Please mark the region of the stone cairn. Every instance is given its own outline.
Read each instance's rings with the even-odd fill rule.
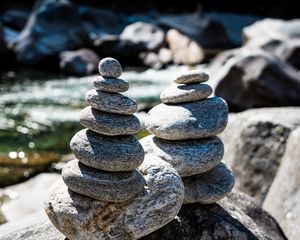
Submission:
[[[127,91],[129,87],[128,82],[119,78],[122,72],[122,67],[116,59],[106,58],[99,62],[99,71],[101,76],[96,78],[93,82],[95,89],[87,92],[86,100],[90,105],[80,112],[80,122],[86,128],[75,134],[70,143],[71,148],[77,158],[67,163],[62,172],[62,179],[53,185],[45,202],[45,210],[53,224],[69,239],[137,239],[154,231],[171,221],[179,211],[184,197],[184,188],[181,180],[175,169],[168,163],[154,156],[150,156],[144,160],[144,151],[140,143],[133,135],[139,131],[140,123],[137,117],[132,114],[137,110],[137,105],[134,100],[119,93]]]
[[[155,155],[170,163],[178,172],[182,178],[185,188],[184,204],[199,202],[203,204],[207,204],[215,202],[226,196],[232,189],[234,185],[234,176],[231,170],[227,168],[225,164],[221,162],[224,151],[224,147],[222,142],[216,135],[223,131],[227,124],[228,118],[228,108],[226,102],[222,99],[218,97],[213,97],[207,98],[212,92],[212,88],[208,85],[203,83],[209,79],[208,74],[197,70],[192,70],[184,73],[174,80],[175,84],[165,90],[160,96],[162,103],[151,109],[145,123],[146,129],[153,134],[141,140],[145,153]]]

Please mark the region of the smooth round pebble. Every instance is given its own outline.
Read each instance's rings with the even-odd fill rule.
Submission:
[[[212,88],[208,85],[204,84],[199,84],[195,83],[197,84],[181,85],[174,85],[168,88],[161,93],[160,98],[163,103],[178,103],[195,101],[204,99],[208,97],[213,92]]]
[[[150,110],[145,122],[146,129],[151,133],[162,139],[171,140],[175,140],[196,139],[216,136],[218,134],[224,130],[227,124],[228,118],[228,107],[226,103],[222,98],[216,97],[212,97],[199,101],[170,105],[162,103],[156,106]]]
[[[89,106],[80,111],[80,123],[85,127],[95,132],[106,135],[110,136],[123,135],[131,135],[137,133],[140,129],[140,124],[139,120],[136,116],[132,115],[122,115],[110,113],[105,112],[94,109]]]
[[[119,203],[99,201],[73,192],[60,180],[53,185],[44,204],[45,211],[54,225],[58,229],[69,239],[87,239],[91,240],[106,239],[122,240],[127,239],[138,239],[162,227],[174,219],[178,213],[182,205],[184,194],[184,187],[181,179],[175,169],[169,164],[159,158],[149,155],[147,155],[139,170],[146,181],[146,188],[133,199],[126,202]]]
[[[204,82],[208,81],[209,77],[210,76],[206,73],[200,70],[190,70],[185,72],[184,72],[179,75],[174,81],[175,83],[182,84],[197,83]]]
[[[117,77],[121,76],[122,72],[122,67],[120,63],[115,59],[114,58],[106,57],[108,58],[103,58],[99,63],[98,68],[100,75],[104,77],[113,77],[117,78]]]
[[[207,172],[200,174],[188,177],[182,179],[184,183],[185,189],[185,193],[184,204],[186,204],[198,202],[202,204],[209,204],[218,201],[223,198],[230,193],[234,186],[235,178],[233,173],[224,163],[220,163],[219,165],[212,169]]]
[[[88,166],[98,169],[108,171],[128,171],[133,170],[139,166],[142,162],[144,158],[144,151],[141,145],[137,139],[133,135],[115,136],[107,136],[99,134],[87,129],[83,129],[74,135],[70,142],[70,146],[76,157],[79,161]]]
[[[140,140],[146,154],[150,153],[161,158],[171,164],[177,171],[181,177],[184,177],[193,175],[208,171],[209,170],[217,165],[221,162],[224,152],[224,146],[222,142],[218,137],[203,139],[196,140],[176,141],[171,141],[160,139],[154,135],[150,135]]]
[[[101,90],[107,92],[124,92],[128,90],[129,88],[129,83],[123,79],[111,77],[103,77],[99,76],[101,77],[97,77],[93,80],[93,84],[94,86],[97,90]]]
[[[113,202],[122,202],[127,201],[135,197],[138,193],[143,191],[145,183],[143,176],[136,170],[123,172],[111,172],[98,170],[90,167],[86,166],[76,159],[67,163],[63,169],[62,173],[62,177],[64,181],[68,188],[77,193],[102,201]]]
[[[91,90],[87,92],[86,97],[86,101],[94,108],[98,110],[111,113],[124,114],[130,115],[136,112],[137,108],[137,104],[136,101],[130,98],[118,93],[111,93],[105,92],[98,90]]]

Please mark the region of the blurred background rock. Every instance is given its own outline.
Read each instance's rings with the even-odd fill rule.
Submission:
[[[127,94],[136,99],[139,105],[138,117],[143,121],[148,110],[159,102],[159,95],[172,81],[180,70],[196,68],[206,70],[210,75],[209,84],[214,88],[214,93],[227,101],[231,112],[228,127],[222,135],[226,150],[224,159],[235,171],[237,178],[236,187],[254,198],[277,219],[289,239],[296,239],[300,232],[296,227],[300,220],[299,183],[300,174],[292,169],[300,159],[299,151],[294,146],[299,133],[300,119],[300,56],[300,23],[298,3],[291,1],[275,1],[271,3],[264,1],[184,1],[81,1],[57,0],[21,1],[1,1],[0,6],[0,185],[0,203],[3,213],[0,217],[0,222],[11,221],[36,211],[42,206],[37,203],[29,208],[25,201],[33,201],[26,194],[29,188],[33,194],[41,194],[58,175],[64,163],[73,157],[68,146],[70,138],[80,129],[78,114],[81,108],[86,105],[84,98],[85,92],[92,87],[91,82],[97,70],[97,65],[100,59],[108,56],[117,58],[125,68],[122,77],[129,81],[131,87]],[[148,135],[143,129],[137,137]],[[276,197],[283,202],[272,201]]]

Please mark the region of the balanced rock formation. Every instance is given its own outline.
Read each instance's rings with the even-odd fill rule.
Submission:
[[[184,196],[184,189],[182,181],[176,171],[171,165],[155,156],[147,155],[143,164],[144,156],[144,151],[140,143],[134,136],[140,129],[140,122],[133,114],[137,108],[137,104],[134,100],[119,93],[127,90],[129,86],[127,81],[118,78],[122,73],[122,67],[117,60],[110,58],[100,60],[99,69],[101,77],[96,78],[93,83],[96,90],[90,90],[86,95],[86,100],[91,105],[82,110],[80,117],[81,124],[87,128],[76,133],[70,142],[70,146],[77,159],[71,161],[66,164],[62,172],[62,179],[54,184],[45,203],[45,210],[53,224],[69,239],[138,239],[152,232],[173,220],[180,209]]]
[[[143,146],[146,153],[155,155],[170,163],[178,172],[184,182],[185,190],[185,196],[184,203],[192,203],[199,202],[205,204],[216,202],[228,194],[232,189],[234,185],[234,174],[221,162],[224,152],[224,147],[222,142],[216,135],[223,131],[226,126],[228,117],[228,108],[226,102],[222,99],[218,97],[207,98],[212,92],[211,86],[202,83],[208,80],[209,76],[205,73],[197,70],[193,70],[182,74],[173,82],[178,83],[170,87],[160,94],[162,103],[150,110],[149,115],[145,123],[146,129],[153,134],[141,140]]]

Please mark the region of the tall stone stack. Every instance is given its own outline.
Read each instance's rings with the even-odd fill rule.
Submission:
[[[87,92],[86,100],[90,105],[80,112],[80,122],[86,128],[75,134],[70,143],[71,148],[77,158],[67,163],[62,172],[62,179],[52,186],[45,202],[45,211],[54,225],[69,239],[112,239],[116,240],[131,239],[137,239],[150,233],[170,222],[180,210],[184,196],[184,189],[183,184],[176,170],[169,164],[157,157],[149,155],[144,159],[144,151],[138,140],[133,135],[140,130],[140,122],[133,114],[137,108],[136,101],[119,93],[127,91],[129,87],[128,82],[118,78],[122,72],[121,66],[117,60],[110,58],[105,58],[99,62],[99,71],[101,76],[96,78],[93,82],[95,89]]]
[[[234,176],[231,170],[227,168],[225,164],[221,162],[224,151],[224,147],[222,141],[216,136],[226,128],[228,117],[228,107],[225,101],[218,97],[208,97],[212,92],[212,88],[208,85],[203,83],[209,79],[208,74],[197,70],[193,70],[183,73],[174,80],[175,84],[165,90],[160,96],[162,103],[150,110],[145,124],[147,130],[153,134],[141,140],[145,153],[155,155],[170,163],[178,172],[182,178],[185,188],[184,204],[199,202],[203,204],[207,204],[215,202],[226,196],[232,189],[234,185]]]

